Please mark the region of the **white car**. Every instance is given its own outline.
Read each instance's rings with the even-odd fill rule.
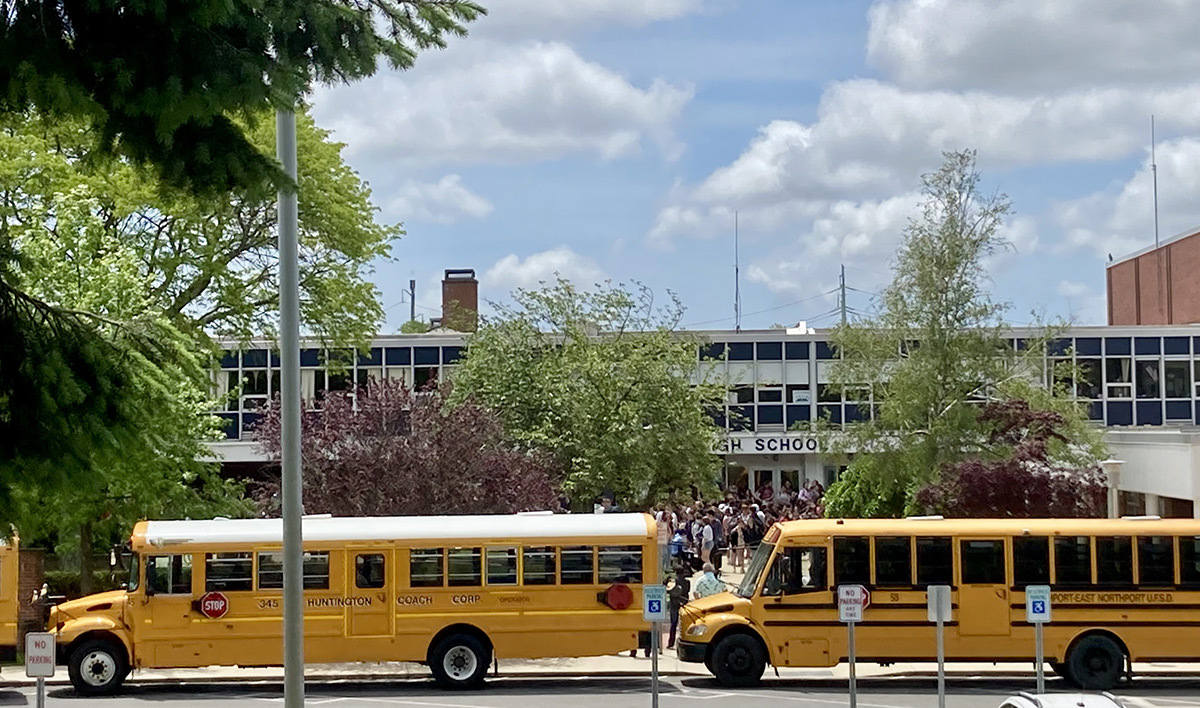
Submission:
[[[1001,704],[1000,708],[1127,708],[1120,699],[1110,693],[1046,693],[1040,694],[1020,693],[1007,699]]]

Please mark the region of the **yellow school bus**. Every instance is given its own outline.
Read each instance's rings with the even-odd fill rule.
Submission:
[[[540,513],[496,516],[336,518],[306,516],[303,521],[305,629],[305,659],[308,663],[406,661],[427,663],[439,684],[452,688],[478,688],[496,659],[571,657],[611,654],[643,646],[649,639],[641,608],[641,586],[658,581],[656,526],[646,514],[569,515]],[[282,664],[282,524],[280,519],[140,521],[131,535],[132,561],[128,589],[90,596],[53,607],[48,629],[57,633],[60,656],[77,691],[88,696],[115,692],[131,669],[220,665],[269,666]]]
[[[1061,676],[1084,690],[1108,690],[1138,661],[1195,661],[1200,658],[1200,520],[1122,519],[957,519],[924,518],[899,520],[838,519],[788,522],[774,525],[755,554],[738,589],[687,604],[681,612],[680,660],[704,663],[724,686],[751,686],[760,679],[767,662],[777,667],[831,667],[847,659],[847,632],[836,610],[836,586],[855,583],[869,588],[870,602],[856,631],[856,658],[871,662],[930,661],[936,658],[935,628],[927,618],[927,586],[951,585],[953,617],[944,630],[947,661],[1032,661],[1035,656],[1034,627],[1026,623],[1025,588],[1031,585],[1051,586],[1052,622],[1044,626],[1045,661]]]
[[[19,608],[18,585],[19,558],[17,537],[14,533],[9,541],[0,538],[0,661],[12,661],[16,658],[18,639],[18,612]]]

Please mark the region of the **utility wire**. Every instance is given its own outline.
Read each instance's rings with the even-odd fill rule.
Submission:
[[[795,301],[753,312],[744,314],[743,316],[751,316],[779,310],[830,295],[837,293],[837,288]],[[728,321],[735,318],[729,317],[697,322],[681,325],[681,328],[693,327],[698,325],[709,324]]]

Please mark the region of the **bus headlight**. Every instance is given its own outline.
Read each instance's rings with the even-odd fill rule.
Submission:
[[[687,636],[702,636],[707,630],[707,625],[700,623],[690,625],[686,632]]]

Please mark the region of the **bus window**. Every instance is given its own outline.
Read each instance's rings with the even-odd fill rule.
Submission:
[[[482,585],[481,566],[481,548],[453,548],[448,551],[447,562],[448,585],[452,587],[477,586]]]
[[[524,556],[523,581],[525,585],[554,585],[557,573],[556,564],[556,555],[554,547],[527,547],[523,549]]]
[[[191,594],[192,557],[189,553],[182,555],[158,556],[149,556],[146,561],[147,569],[147,587],[150,594]]]
[[[642,583],[642,563],[641,546],[617,546],[615,547],[602,547],[598,548],[599,583],[604,584],[617,582],[622,583]]]
[[[206,554],[206,565],[205,569],[206,591],[248,591],[253,589],[253,561],[251,552],[230,552],[226,553],[212,553]]]
[[[594,584],[593,570],[594,564],[592,547],[563,547],[562,554],[561,583],[565,585],[574,584]]]
[[[509,547],[507,548],[490,548],[486,549],[487,559],[487,585],[517,585],[517,548]]]
[[[329,589],[329,554],[325,551],[315,552],[305,551],[303,557],[303,589]],[[279,551],[258,552],[258,589],[281,589],[283,585],[283,553]]]
[[[999,540],[963,540],[960,544],[962,581],[964,585],[1001,585],[1006,584],[1004,541]]]
[[[1096,537],[1097,579],[1097,585],[1129,587],[1133,585],[1133,567],[1132,546],[1131,537],[1118,536],[1118,537]]]
[[[834,565],[834,585],[853,584],[870,585],[870,555],[869,539],[865,537],[840,537],[834,539],[833,545]]]
[[[1054,538],[1055,560],[1055,585],[1066,586],[1074,586],[1089,585],[1091,581],[1091,560],[1090,537],[1084,536],[1058,537]]]
[[[368,589],[383,588],[386,583],[386,572],[385,555],[376,553],[370,554],[357,554],[355,561],[355,584],[357,588]],[[438,574],[440,579],[440,569]],[[438,561],[440,562],[440,555]]]
[[[911,560],[911,539],[907,537],[875,537],[875,565],[876,585],[886,587],[911,587],[912,583]]]
[[[778,554],[764,584],[762,595],[767,596],[789,595],[824,590],[826,589],[826,549],[822,547],[807,547],[805,548],[788,548]]]
[[[443,583],[443,553],[441,549],[412,549],[410,553],[410,587],[441,587]]]
[[[952,540],[948,537],[918,537],[916,541],[917,575],[917,586],[922,587],[927,587],[931,585],[953,585]]]
[[[1179,538],[1180,566],[1180,577],[1181,585],[1196,587],[1200,585],[1200,536],[1195,537],[1183,537]]]
[[[1137,542],[1138,548],[1139,584],[1146,586],[1171,586],[1175,584],[1173,537],[1157,536],[1155,537],[1138,537]]]
[[[1013,538],[1013,557],[1014,585],[1022,589],[1030,585],[1038,585],[1049,584],[1050,580],[1049,539],[1046,537],[1018,536]]]

